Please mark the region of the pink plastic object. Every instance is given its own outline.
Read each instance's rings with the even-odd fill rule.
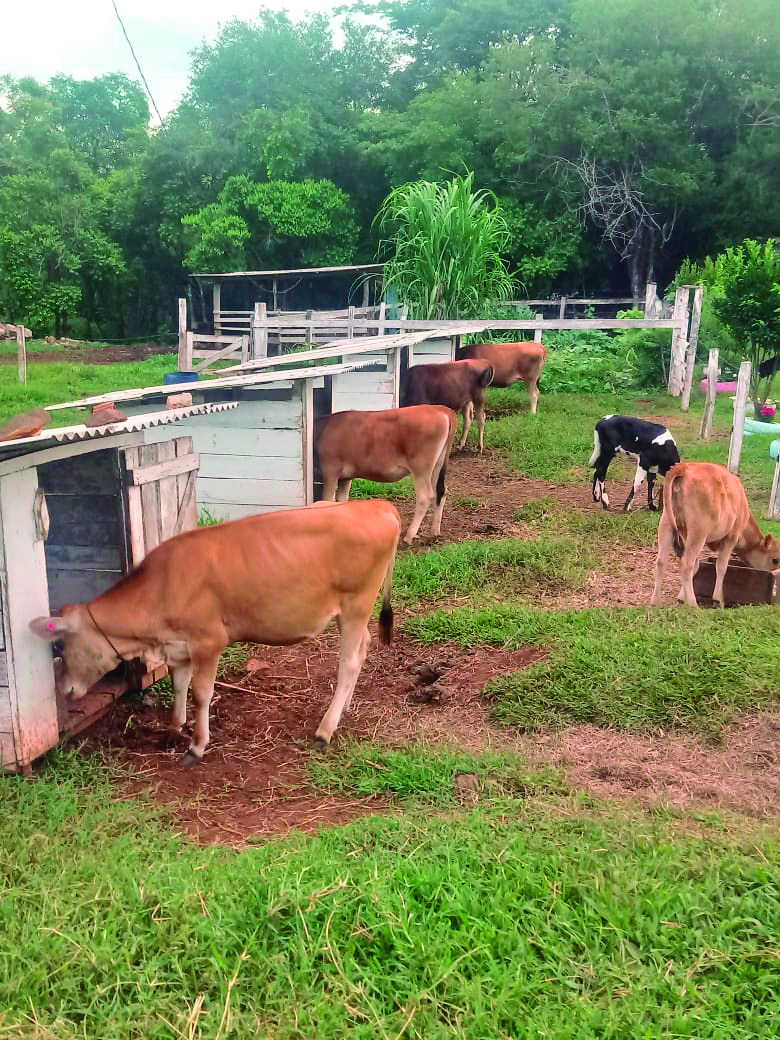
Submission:
[[[737,385],[736,381],[726,381],[716,383],[716,393],[723,393],[725,392],[732,393],[736,392]],[[706,392],[707,386],[707,379],[702,379],[699,384],[701,390]]]

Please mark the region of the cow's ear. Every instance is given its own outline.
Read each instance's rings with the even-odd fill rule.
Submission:
[[[60,617],[39,617],[32,620],[29,624],[31,631],[39,637],[48,641],[53,642],[73,631],[73,627],[66,618]]]
[[[763,544],[765,548],[770,548],[774,540],[773,536],[770,534],[766,534],[763,540]]]

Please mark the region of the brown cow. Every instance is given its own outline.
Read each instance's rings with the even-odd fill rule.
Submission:
[[[486,389],[493,381],[493,368],[489,363],[478,360],[461,360],[453,362],[412,366],[407,371],[404,386],[404,405],[435,404],[442,405],[462,414],[465,423],[458,449],[464,448],[473,419],[476,414],[479,436],[479,451],[483,451],[485,417],[485,403]]]
[[[521,380],[525,383],[530,399],[530,414],[536,414],[539,392],[539,382],[548,353],[542,344],[529,341],[522,342],[507,343],[472,344],[463,348],[460,353],[463,358],[480,359],[490,363],[494,371],[492,385],[496,387],[507,387]]]
[[[352,478],[358,477],[383,482],[393,482],[410,474],[413,480],[416,502],[414,515],[404,538],[407,545],[413,541],[431,504],[436,499],[431,528],[431,535],[439,536],[445,499],[445,472],[457,427],[457,415],[449,408],[436,405],[420,405],[407,408],[373,411],[343,411],[317,421],[316,444],[323,480],[323,500],[348,500]]]
[[[201,760],[209,740],[209,711],[220,654],[226,646],[239,640],[289,646],[319,633],[335,618],[341,638],[337,684],[331,703],[315,734],[319,746],[329,743],[344,709],[348,706],[370,643],[368,625],[380,586],[384,583],[384,599],[379,621],[380,639],[390,642],[393,620],[390,598],[394,560],[401,528],[399,512],[386,500],[371,500],[300,508],[254,516],[183,533],[159,545],[125,579],[87,604],[66,606],[61,617],[37,618],[29,624],[35,633],[51,641],[64,639],[64,661],[57,684],[65,694],[81,699],[92,684],[122,661],[138,657],[170,666],[174,693],[172,727],[177,733],[186,721],[186,696],[191,679],[196,713],[192,741],[181,763],[189,765]]]
[[[754,569],[770,571],[780,566],[780,543],[771,535],[763,536],[750,510],[741,480],[722,465],[700,462],[677,463],[667,474],[663,488],[663,510],[658,531],[658,552],[655,568],[655,585],[650,604],[659,605],[668,554],[673,551],[680,559],[682,585],[678,600],[693,606],[697,605],[692,580],[698,566],[698,557],[705,545],[717,551],[716,574],[713,600],[723,606],[723,584],[731,554],[735,553]]]

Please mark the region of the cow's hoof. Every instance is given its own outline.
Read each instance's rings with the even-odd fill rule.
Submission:
[[[188,768],[200,764],[202,761],[202,757],[197,755],[191,748],[181,757],[179,764],[181,768]]]
[[[602,506],[603,510],[608,511],[610,511],[610,507],[607,503],[606,505],[602,499]]]
[[[653,512],[658,511],[657,506],[652,503],[651,502],[648,506],[649,511]]]
[[[329,746],[329,742],[322,737],[317,734],[313,739],[312,745],[314,751],[322,752],[326,750]]]

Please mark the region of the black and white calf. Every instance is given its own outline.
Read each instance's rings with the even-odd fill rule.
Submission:
[[[617,454],[622,454],[633,459],[638,463],[633,485],[623,508],[628,511],[633,498],[643,481],[647,480],[648,508],[654,511],[653,496],[653,485],[657,474],[665,475],[671,467],[680,461],[677,446],[671,433],[662,425],[635,418],[617,415],[607,415],[596,424],[594,432],[594,450],[588,464],[594,467],[593,490],[593,501],[601,501],[604,509],[609,509],[609,499],[605,486],[606,474],[610,463]]]

